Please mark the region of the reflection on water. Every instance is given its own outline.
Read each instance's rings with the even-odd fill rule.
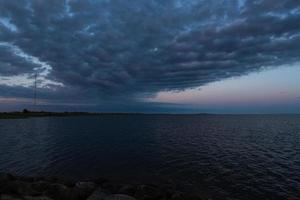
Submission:
[[[122,115],[106,115],[104,116],[95,116],[56,118],[36,118],[28,119],[0,120],[0,171],[9,171],[24,175],[55,175],[73,179],[84,179],[98,177],[105,177],[129,181],[155,181],[172,180],[185,189],[202,190],[208,191],[214,198],[243,199],[300,199],[300,116],[204,116]]]

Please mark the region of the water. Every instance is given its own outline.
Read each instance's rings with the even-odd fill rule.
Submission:
[[[8,171],[23,175],[54,175],[74,179],[86,179],[96,177],[106,177],[121,180],[125,182],[138,181],[158,181],[171,180],[184,189],[196,191],[205,191],[214,199],[239,199],[243,200],[262,199],[300,199],[300,116],[221,116],[205,115],[201,116],[125,115],[104,115],[98,116],[43,118],[0,120],[0,171]]]

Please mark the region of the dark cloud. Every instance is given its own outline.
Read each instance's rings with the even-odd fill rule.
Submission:
[[[300,2],[293,0],[231,0],[225,1],[213,0],[209,1],[199,0],[133,0],[129,2],[122,0],[53,0],[49,1],[35,0],[0,0],[0,19],[5,19],[6,23],[0,23],[0,43],[10,44],[20,49],[25,53],[52,67],[47,75],[47,79],[64,84],[64,87],[51,85],[40,93],[45,98],[77,99],[110,100],[129,102],[134,102],[143,97],[167,90],[181,90],[201,86],[208,83],[230,77],[243,75],[266,67],[292,63],[300,61]],[[41,64],[14,53],[12,47],[0,45],[0,75],[4,76],[30,73]],[[28,88],[9,86],[0,86],[1,95],[9,94],[17,96],[26,96]]]
[[[2,46],[0,42],[0,75],[13,75],[20,74],[32,71],[33,68],[38,67],[38,65],[32,63],[32,62],[25,59],[15,54],[15,53],[10,47],[3,45]]]

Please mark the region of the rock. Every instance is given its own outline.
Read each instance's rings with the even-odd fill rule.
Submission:
[[[35,180],[35,178],[33,177],[27,177],[21,176],[17,176],[16,179],[24,182],[34,182]]]
[[[71,192],[73,196],[74,199],[85,199],[93,192],[96,187],[96,184],[92,182],[80,182],[76,183],[75,187],[73,187]]]
[[[5,173],[1,172],[0,175],[0,183],[3,183],[17,179],[13,176],[13,175],[9,173]]]
[[[133,195],[135,194],[136,190],[136,188],[134,186],[130,185],[124,185],[119,189],[118,193],[122,194]]]
[[[100,188],[96,189],[86,200],[105,200],[108,196],[107,194],[103,192],[104,191]]]
[[[3,200],[22,200],[22,199],[8,195],[0,195],[0,199]]]
[[[36,181],[38,182],[33,182],[31,185],[32,189],[36,191],[37,192],[42,193],[46,191],[49,187],[49,186],[52,184],[46,181]]]
[[[71,191],[67,186],[61,184],[55,183],[56,184],[51,184],[47,190],[44,193],[45,196],[52,198],[55,200],[66,200],[73,199]]]
[[[158,188],[154,187],[155,186],[144,185],[140,185],[137,189],[136,194],[135,192],[135,197],[137,197],[139,199],[147,199],[151,200],[158,199],[162,196],[161,193]]]
[[[53,183],[61,184],[69,187],[73,187],[74,185],[74,183],[68,180],[63,179],[58,177],[47,177],[43,179],[45,180],[44,181],[50,182]]]
[[[76,187],[81,190],[89,192],[91,192],[96,188],[96,184],[92,182],[77,182],[75,186]]]
[[[113,194],[115,195],[110,195],[105,198],[105,200],[136,200],[134,197],[122,194]]]
[[[203,200],[204,198],[199,196],[195,194],[189,194],[191,195],[187,195],[186,198],[186,199],[195,200]],[[206,197],[205,199],[207,199]]]
[[[0,194],[4,194],[8,192],[6,191],[10,188],[7,188],[7,182],[11,181],[15,178],[10,174],[6,173],[0,173]]]
[[[54,200],[50,198],[45,196],[40,196],[34,197],[30,196],[26,196],[24,197],[23,198],[23,199],[28,200]]]
[[[97,189],[91,196],[86,199],[89,200],[137,200],[134,197],[123,194],[114,194],[108,195],[101,190],[103,189]]]
[[[13,189],[12,188],[8,187],[8,183],[15,180],[16,179],[12,174],[6,173],[0,173],[0,194],[11,194],[11,192],[9,192]]]
[[[111,193],[117,193],[119,191],[119,187],[115,184],[110,182],[106,182],[101,185],[102,191],[108,192],[109,191]]]
[[[34,196],[32,195],[37,195],[37,192],[34,191],[31,186],[31,183],[29,183],[22,181],[17,180],[15,181],[11,181],[5,184],[1,190],[1,193],[6,194],[23,195],[29,195]]]
[[[171,199],[174,200],[180,200],[184,199],[183,194],[179,192],[175,192],[172,196]]]

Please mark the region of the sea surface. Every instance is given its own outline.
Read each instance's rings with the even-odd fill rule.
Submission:
[[[100,177],[104,177],[125,182],[159,182],[170,181],[185,190],[189,190],[205,192],[213,199],[265,200],[263,199],[300,200],[300,115],[294,115],[191,115],[101,115],[99,116],[62,117],[53,117],[0,120],[0,171],[11,172],[21,175],[58,176],[76,180]]]

